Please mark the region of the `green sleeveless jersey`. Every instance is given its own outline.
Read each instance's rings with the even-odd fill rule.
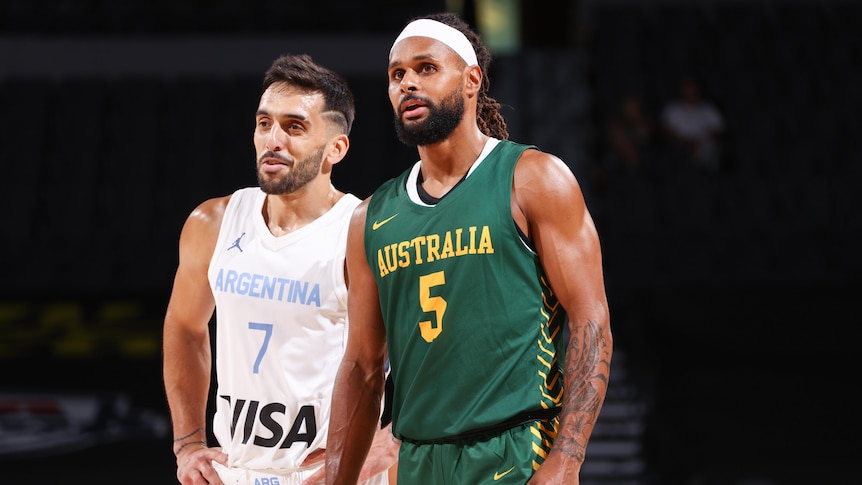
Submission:
[[[522,152],[531,147],[501,140],[472,173],[432,208],[412,202],[406,190],[410,169],[376,189],[368,206],[364,240],[368,261],[376,276],[386,332],[394,386],[392,416],[395,436],[420,441],[432,441],[498,424],[522,412],[558,407],[562,398],[563,326],[566,316],[550,288],[537,255],[523,243],[511,214],[511,197],[514,169]]]

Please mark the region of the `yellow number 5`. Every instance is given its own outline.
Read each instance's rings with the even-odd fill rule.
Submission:
[[[445,284],[445,277],[443,271],[439,271],[431,274],[425,275],[420,277],[420,302],[423,312],[434,312],[435,316],[434,324],[430,321],[421,321],[419,325],[422,337],[429,343],[438,337],[442,331],[442,320],[447,307],[447,302],[441,296],[430,296],[430,291],[431,287]]]

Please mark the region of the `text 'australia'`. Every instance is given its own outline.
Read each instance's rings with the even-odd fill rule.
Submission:
[[[378,266],[380,276],[384,277],[400,268],[405,268],[413,264],[418,265],[448,258],[469,255],[493,254],[494,250],[490,231],[488,226],[477,227],[472,226],[466,229],[460,228],[440,234],[432,234],[419,236],[407,241],[403,241],[387,245],[377,250]]]

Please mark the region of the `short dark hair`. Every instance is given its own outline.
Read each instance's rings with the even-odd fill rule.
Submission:
[[[263,84],[264,91],[274,83],[281,82],[309,92],[316,92],[322,94],[324,101],[324,116],[329,116],[335,121],[340,124],[344,134],[349,134],[355,117],[354,96],[347,82],[337,73],[318,64],[308,54],[285,54],[275,59],[264,75]]]

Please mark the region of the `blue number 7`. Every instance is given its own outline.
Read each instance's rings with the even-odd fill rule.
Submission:
[[[253,373],[258,375],[260,364],[266,351],[272,334],[273,324],[249,322],[249,328],[253,330],[262,330],[265,332],[265,336],[256,360],[254,364]]]

